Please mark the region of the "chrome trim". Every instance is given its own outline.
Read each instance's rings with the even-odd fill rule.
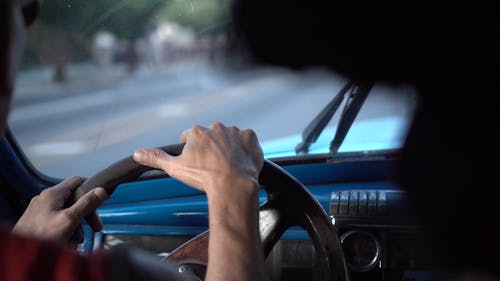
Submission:
[[[365,272],[370,270],[374,268],[377,264],[380,259],[381,253],[381,244],[378,238],[370,232],[357,230],[352,230],[343,234],[340,238],[341,245],[343,246],[344,244],[345,239],[354,234],[362,234],[367,236],[374,241],[374,242],[376,246],[376,250],[375,254],[371,260],[367,265],[360,267],[355,266],[349,263],[349,262],[346,258],[346,261],[349,267],[352,271],[359,272]]]
[[[377,202],[378,204],[377,209],[377,213],[384,214],[384,215],[387,214],[387,199],[386,194],[387,196],[387,191],[378,191],[377,194],[378,195]],[[395,191],[388,191],[391,192],[397,192]]]
[[[333,214],[338,214],[339,210],[340,203],[339,205],[340,199],[340,194],[337,192],[332,192],[330,200],[330,212],[332,215],[332,217],[334,217]]]
[[[359,193],[361,192],[355,191],[351,192],[350,192],[348,208],[348,213],[350,214],[354,214],[359,215]]]
[[[368,213],[368,196],[367,192],[360,191],[359,193],[358,191],[358,215],[361,216],[366,216]]]
[[[339,215],[349,215],[349,210],[350,196],[350,192],[348,191],[340,191],[339,196],[340,200],[339,211]]]
[[[378,191],[367,191],[368,199],[368,215],[375,215],[377,214],[378,198]]]
[[[406,192],[399,190],[338,190],[331,193],[330,202],[330,216],[335,219],[336,224],[341,226],[353,224],[382,225],[392,225],[407,224],[414,225],[413,221],[406,203]]]

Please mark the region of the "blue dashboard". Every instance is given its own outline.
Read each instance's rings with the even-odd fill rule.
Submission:
[[[191,188],[172,178],[158,178],[128,183],[118,186],[113,195],[98,211],[105,227],[102,233],[107,234],[152,235],[183,235],[194,236],[206,230],[208,226],[208,213],[206,196],[202,192]],[[330,200],[332,192],[342,190],[395,190],[397,186],[392,179],[394,159],[370,159],[365,161],[345,161],[284,165],[285,170],[302,182],[320,203],[328,215],[330,211]],[[308,239],[307,233],[302,229],[290,228],[281,239]],[[266,202],[267,194],[261,190],[260,197],[260,203]],[[293,202],[289,203],[293,208]]]

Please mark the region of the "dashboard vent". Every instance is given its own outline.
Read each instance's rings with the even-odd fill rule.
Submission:
[[[341,190],[332,192],[330,202],[330,213],[334,218],[349,217],[398,216],[408,213],[405,202],[406,200],[405,192],[398,190]]]

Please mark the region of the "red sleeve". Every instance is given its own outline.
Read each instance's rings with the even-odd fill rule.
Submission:
[[[73,251],[67,250],[59,246],[52,243],[38,241],[13,235],[0,228],[0,280],[5,281],[17,281],[40,280],[60,281],[87,280],[98,281],[105,280],[105,264],[109,258],[108,254],[104,252],[96,253],[89,256],[82,256]]]

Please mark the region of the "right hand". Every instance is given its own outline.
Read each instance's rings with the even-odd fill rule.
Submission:
[[[253,194],[258,186],[258,178],[263,165],[263,153],[255,133],[250,130],[241,130],[234,126],[226,127],[222,124],[217,122],[209,128],[195,126],[181,135],[180,141],[185,144],[182,153],[178,156],[172,156],[161,150],[146,148],[138,149],[134,154],[134,160],[144,165],[164,170],[168,174],[190,186],[206,192],[208,196],[215,192],[223,194],[226,192],[220,189],[229,188],[228,192],[237,192],[233,187],[242,187],[237,190],[244,191],[247,186]]]

